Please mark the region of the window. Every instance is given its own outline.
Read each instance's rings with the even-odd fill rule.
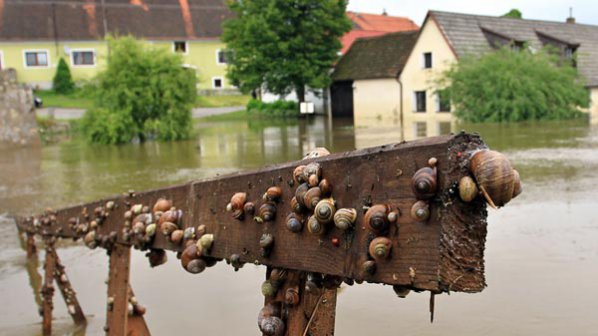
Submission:
[[[214,89],[218,89],[223,88],[223,81],[222,77],[213,77],[212,80],[213,87]]]
[[[230,53],[224,50],[217,50],[217,64],[225,64],[229,63],[229,61]]]
[[[94,66],[95,64],[95,52],[92,50],[72,50],[71,53],[71,64],[74,66]]]
[[[414,122],[414,129],[415,137],[426,137],[427,135],[427,123],[425,122]]]
[[[432,53],[430,52],[425,52],[427,53],[423,53],[423,68],[428,69],[432,68]]]
[[[450,104],[450,99],[447,91],[443,90],[439,90],[438,92],[437,90],[437,112],[450,112],[451,109]]]
[[[187,43],[186,41],[174,41],[173,44],[173,50],[175,53],[179,53],[188,54]]]
[[[26,67],[47,67],[49,63],[48,58],[48,52],[46,51],[26,51],[24,52],[25,58],[25,63]]]
[[[415,112],[426,112],[426,91],[415,91],[414,94],[414,102]]]
[[[438,125],[438,135],[449,135],[451,132],[451,122],[439,122]]]

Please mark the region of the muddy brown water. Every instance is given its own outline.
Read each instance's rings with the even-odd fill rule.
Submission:
[[[457,125],[452,128],[479,132],[488,145],[507,154],[520,172],[524,183],[524,193],[500,211],[489,210],[489,229],[486,247],[486,271],[488,287],[480,294],[444,294],[436,297],[435,323],[429,324],[428,293],[411,294],[405,299],[396,298],[390,286],[373,285],[343,286],[338,297],[336,329],[338,335],[592,335],[598,335],[598,129],[583,121],[509,125]],[[316,119],[270,123],[234,121],[200,124],[196,140],[171,144],[153,143],[115,147],[89,146],[76,141],[63,142],[36,149],[0,150],[0,335],[39,335],[41,327],[29,275],[42,272],[41,265],[27,265],[24,251],[19,246],[15,227],[8,214],[35,214],[47,206],[58,208],[115,194],[129,189],[142,190],[298,159],[311,147],[324,146],[336,152],[400,141],[396,126],[355,126],[352,121]],[[188,274],[180,266],[173,253],[169,253],[169,263],[151,270],[142,252],[134,251],[132,259],[132,284],[139,301],[148,308],[146,320],[154,335],[257,335],[256,316],[263,303],[259,287],[264,278],[264,268],[248,264],[237,273],[223,263],[199,275]],[[105,319],[106,276],[108,259],[103,249],[90,250],[78,244],[64,243],[58,251],[90,323],[83,329],[74,328],[59,293],[55,293],[54,330],[58,335],[101,335]]]

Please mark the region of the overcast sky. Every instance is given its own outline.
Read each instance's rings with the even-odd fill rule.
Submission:
[[[598,25],[598,0],[473,0],[349,0],[348,10],[380,14],[385,8],[389,15],[409,17],[419,25],[422,23],[428,10],[439,10],[472,14],[493,15],[501,15],[513,8],[519,9],[523,13],[523,18],[554,21],[564,21],[569,14],[569,7],[573,7],[573,15],[579,23]]]

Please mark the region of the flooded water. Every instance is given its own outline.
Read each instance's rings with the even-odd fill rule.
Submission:
[[[338,297],[336,335],[596,335],[598,304],[598,188],[598,129],[582,121],[507,125],[452,125],[453,130],[478,131],[492,148],[505,152],[520,172],[524,183],[524,193],[500,211],[490,211],[486,256],[487,289],[479,294],[437,295],[435,323],[429,324],[428,294],[412,294],[405,299],[398,299],[390,287],[377,285],[343,286]],[[0,335],[38,335],[42,329],[30,281],[35,282],[42,265],[27,265],[24,252],[19,245],[15,227],[6,214],[35,214],[48,206],[57,208],[122,192],[129,189],[142,190],[298,159],[311,148],[322,145],[336,152],[400,141],[404,134],[393,124],[354,125],[352,120],[315,119],[295,121],[257,122],[231,121],[200,124],[196,140],[171,144],[153,143],[115,147],[89,146],[73,141],[24,150],[1,150],[0,159]],[[154,335],[258,335],[256,316],[263,303],[259,287],[264,278],[264,268],[248,265],[236,273],[223,263],[199,275],[186,274],[171,252],[167,264],[151,270],[142,252],[134,251],[132,261],[132,284],[140,303],[147,307],[146,320]],[[106,276],[108,259],[102,249],[90,250],[78,244],[64,243],[58,251],[89,321],[85,329],[74,328],[61,298],[55,293],[55,334],[82,335],[101,335],[105,319]],[[438,132],[448,131],[451,127],[443,125]],[[421,135],[422,127],[416,125],[415,132]]]

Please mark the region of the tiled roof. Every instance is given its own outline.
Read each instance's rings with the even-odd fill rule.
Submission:
[[[413,31],[419,29],[419,26],[410,19],[405,17],[401,17],[352,12],[347,12],[347,16],[353,22],[353,29],[344,35],[341,39],[342,46],[341,53],[345,54],[355,40],[362,37],[370,37],[383,35],[390,32]]]
[[[565,42],[571,45],[578,45],[577,52],[577,66],[580,72],[585,78],[588,86],[598,86],[598,26],[557,22],[497,17],[430,11],[428,17],[436,21],[458,57],[469,54],[478,54],[490,50],[490,44],[484,31],[514,40],[528,43],[532,48],[539,49],[543,46],[541,39],[542,36]]]
[[[349,50],[339,61],[334,70],[332,77],[334,81],[384,78],[395,78],[400,74],[417,39],[418,31],[409,31],[407,32],[390,33],[377,37],[373,37],[357,39]]]
[[[182,39],[186,40],[218,38],[222,32],[222,22],[233,15],[222,0],[104,0],[104,7],[101,0],[0,0],[0,41],[19,40],[33,41],[38,40],[91,40],[103,38],[107,33],[118,34],[130,34],[140,38],[155,39]]]

